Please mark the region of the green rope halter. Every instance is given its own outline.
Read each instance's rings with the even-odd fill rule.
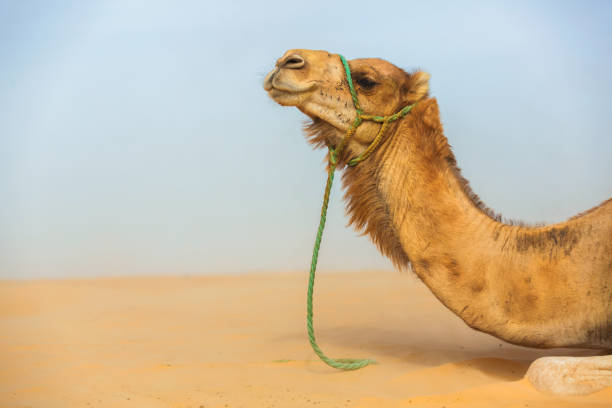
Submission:
[[[352,167],[368,158],[380,143],[389,123],[397,120],[408,114],[416,104],[407,105],[395,114],[387,116],[380,116],[364,114],[359,102],[352,80],[350,69],[347,61],[343,56],[339,55],[345,70],[346,76],[356,113],[356,117],[351,126],[347,131],[345,136],[336,148],[329,147],[329,159],[328,176],[322,205],[320,221],[315,240],[311,263],[307,297],[307,326],[309,340],[313,350],[322,361],[332,367],[343,370],[355,370],[376,362],[370,359],[332,359],[326,356],[319,347],[315,339],[313,324],[313,294],[314,282],[319,250],[326,219],[327,210],[335,171],[338,163],[338,159],[343,150],[360,125],[366,120],[382,123],[377,135],[368,147],[358,156],[349,160],[347,164]]]

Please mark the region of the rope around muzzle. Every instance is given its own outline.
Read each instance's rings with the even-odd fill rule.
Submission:
[[[313,350],[322,361],[334,368],[344,370],[355,370],[377,362],[370,359],[333,359],[326,356],[316,342],[313,325],[313,296],[315,275],[319,250],[325,225],[329,200],[335,172],[340,155],[363,121],[372,121],[382,124],[376,136],[369,146],[358,156],[349,160],[347,164],[352,167],[367,159],[378,146],[389,124],[407,115],[417,103],[409,104],[393,115],[383,116],[364,114],[362,110],[353,85],[350,68],[345,58],[339,55],[346,73],[346,77],[356,113],[356,118],[340,143],[336,148],[329,147],[329,161],[327,182],[325,188],[320,220],[315,240],[311,263],[307,297],[307,326],[309,340]]]

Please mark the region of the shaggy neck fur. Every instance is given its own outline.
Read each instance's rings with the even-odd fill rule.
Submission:
[[[346,190],[345,197],[350,225],[365,235],[369,235],[382,253],[391,259],[396,267],[403,270],[411,267],[410,259],[402,247],[392,222],[388,206],[379,188],[383,160],[389,155],[381,152],[394,151],[387,145],[396,143],[388,141],[398,129],[398,124],[392,124],[388,131],[378,152],[367,160],[352,168],[345,167],[349,159],[358,155],[353,146],[348,146],[340,160],[338,168],[348,168],[343,177],[343,185]],[[423,151],[436,162],[440,170],[449,172],[454,176],[464,195],[476,208],[490,219],[501,222],[503,217],[486,206],[472,190],[468,182],[462,175],[456,164],[456,160],[446,138],[443,134],[437,113],[437,104],[434,98],[420,103],[426,106],[435,105],[434,118],[428,118],[427,122],[433,131],[431,139],[425,143]],[[318,118],[314,118],[304,128],[308,140],[317,148],[332,145],[337,132],[335,128]],[[519,221],[503,219],[507,225],[525,225]],[[420,110],[415,109],[414,116]]]
[[[612,313],[609,269],[612,244],[597,245],[593,242],[599,235],[612,236],[612,200],[577,218],[553,226],[529,227],[500,222],[501,217],[486,207],[471,190],[456,165],[456,161],[443,132],[435,99],[427,99],[420,102],[411,113],[389,129],[385,141],[369,159],[352,168],[346,168],[343,177],[346,204],[350,222],[356,229],[368,234],[384,255],[388,256],[398,268],[405,269],[410,267],[443,303],[473,328],[489,333],[513,343],[539,347],[612,347]],[[305,129],[310,141],[318,146],[329,144],[338,132],[324,122],[316,119]],[[572,253],[579,253],[589,257],[589,268],[585,269],[573,262]],[[343,158],[344,162],[359,153],[350,145]],[[563,313],[559,313],[559,298],[566,299]],[[583,300],[587,296],[592,297],[589,306],[585,308]],[[567,287],[575,287],[575,291],[568,296]],[[593,288],[606,288],[596,292]]]

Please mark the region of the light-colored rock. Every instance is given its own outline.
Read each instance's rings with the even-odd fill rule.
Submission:
[[[585,395],[595,392],[612,385],[612,355],[607,356],[579,357],[543,357],[533,361],[526,374],[527,378],[535,388],[542,392],[557,395]]]

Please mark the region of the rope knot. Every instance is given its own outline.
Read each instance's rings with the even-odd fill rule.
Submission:
[[[329,160],[332,165],[336,165],[338,157],[337,156],[337,151],[334,149],[330,147],[329,148]]]

